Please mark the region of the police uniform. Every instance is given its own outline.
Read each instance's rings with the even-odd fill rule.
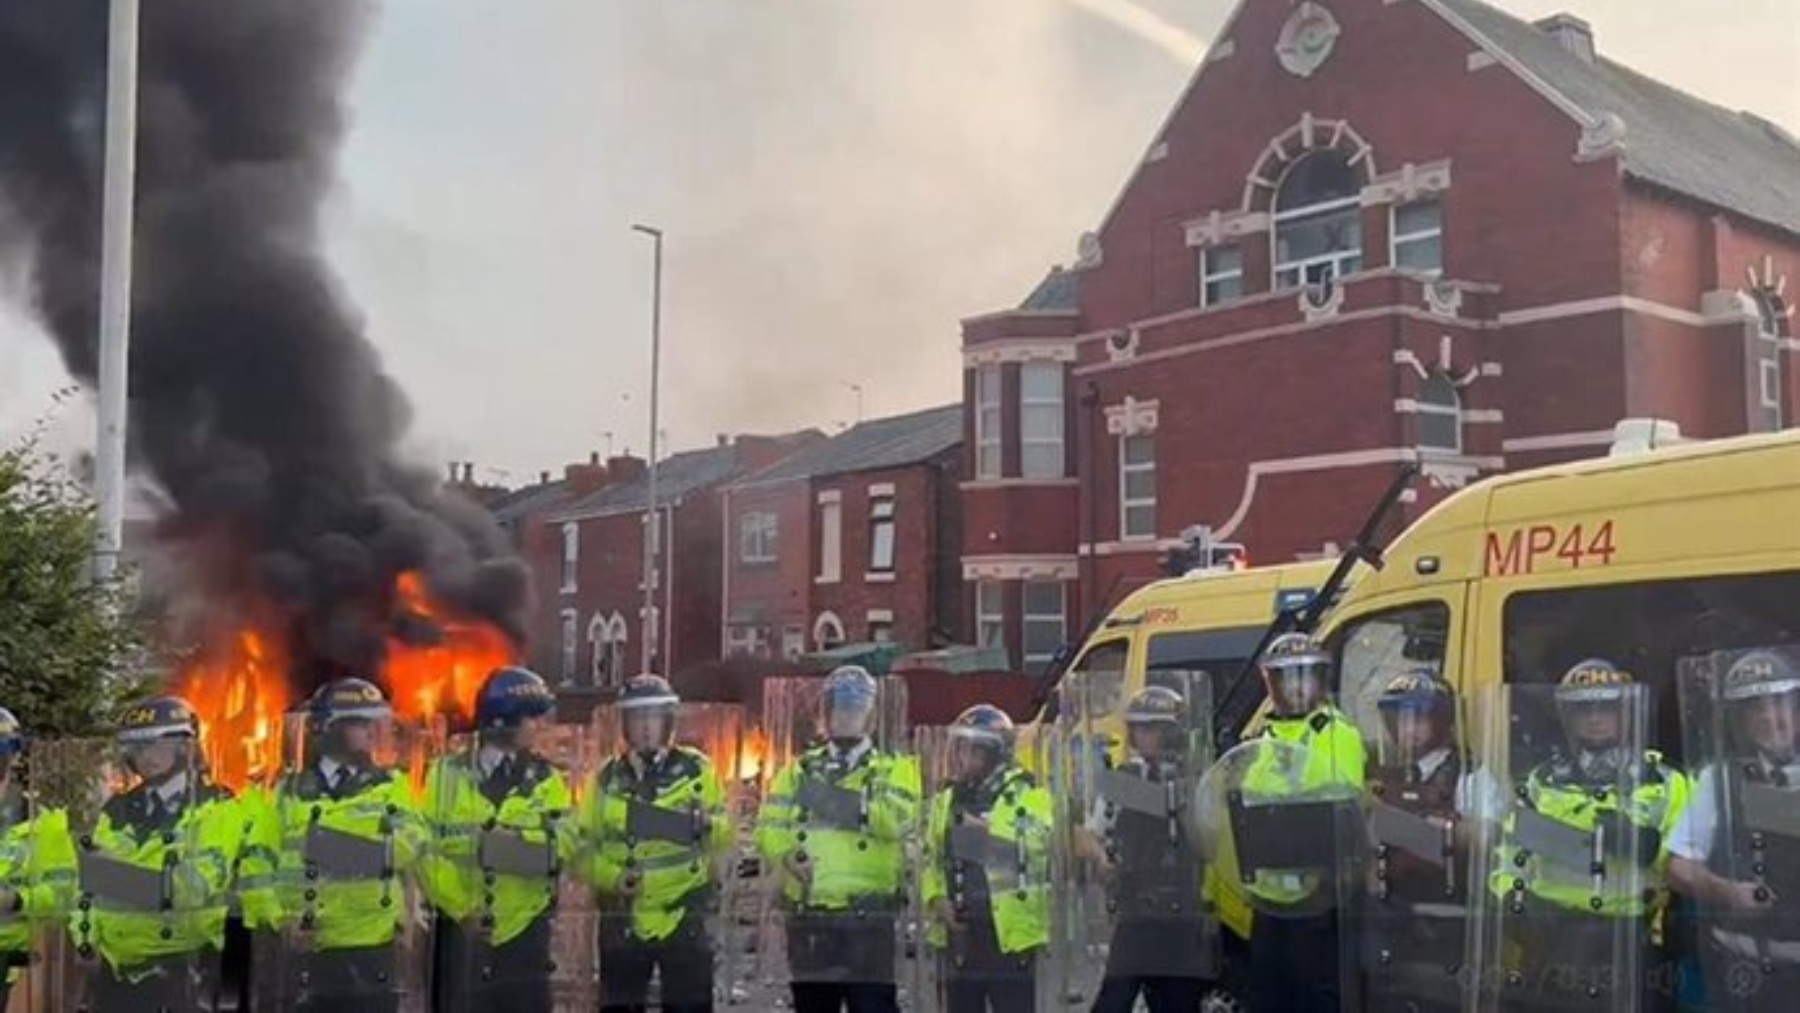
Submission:
[[[76,880],[76,861],[66,811],[58,808],[30,811],[27,792],[20,783],[21,769],[18,760],[26,747],[22,726],[10,711],[0,707],[0,768],[5,774],[0,789],[0,888],[4,889],[0,918],[0,1010],[6,1009],[13,986],[25,976],[31,957],[31,948],[41,926],[68,910],[68,899]]]
[[[847,715],[862,734],[838,737],[808,750],[777,773],[759,811],[754,841],[760,856],[783,874],[781,903],[786,912],[787,955],[795,1013],[898,1013],[895,960],[897,920],[902,909],[905,860],[903,846],[919,823],[922,778],[916,760],[878,748],[867,733],[878,693],[874,679],[861,668],[847,667],[829,675],[823,690],[821,724],[828,732]],[[814,788],[843,791],[861,800],[856,812],[810,811],[807,794]]]

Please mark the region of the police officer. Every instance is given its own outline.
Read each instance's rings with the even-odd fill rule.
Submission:
[[[963,711],[949,727],[949,785],[935,794],[928,804],[922,898],[931,918],[927,941],[941,953],[942,1008],[948,1013],[1032,1013],[1037,1003],[1034,970],[1049,940],[1050,879],[1048,851],[1054,805],[1047,791],[1016,763],[1013,751],[1016,734],[1012,720],[995,706],[980,704]]]
[[[0,707],[0,960],[5,972],[0,979],[0,1010],[6,1009],[13,986],[24,977],[36,930],[45,920],[64,910],[65,896],[76,880],[76,864],[66,811],[60,809],[34,810],[21,777],[26,740],[21,724],[11,711]]]
[[[91,1009],[98,1011],[186,1011],[211,1005],[218,991],[230,874],[243,842],[242,816],[228,790],[212,783],[195,759],[200,727],[193,710],[179,697],[158,695],[129,708],[115,736],[118,753],[131,779],[129,787],[105,799],[94,829],[76,842],[82,869],[70,934],[80,959],[100,958],[90,983]]]
[[[562,841],[572,823],[572,795],[565,775],[540,752],[555,706],[555,696],[542,678],[525,668],[505,667],[490,673],[476,696],[476,748],[438,759],[427,775],[424,803],[435,846],[421,868],[426,891],[438,912],[434,985],[437,1010],[494,1013],[504,1010],[547,1010],[551,1008],[551,937]],[[534,868],[495,867],[504,854],[516,852]]]
[[[1132,1013],[1141,994],[1150,1013],[1191,1013],[1198,1009],[1212,972],[1210,920],[1202,912],[1202,865],[1177,810],[1155,814],[1120,808],[1102,785],[1078,839],[1110,883],[1111,907],[1119,914],[1108,949],[1107,969],[1091,1013]],[[1187,785],[1190,775],[1188,701],[1168,686],[1149,686],[1131,697],[1125,712],[1128,754],[1118,773],[1162,785]],[[1178,787],[1177,799],[1192,793]]]
[[[1672,993],[1651,940],[1651,920],[1658,895],[1665,892],[1666,840],[1688,797],[1685,775],[1665,763],[1660,753],[1637,746],[1647,714],[1630,673],[1605,658],[1591,658],[1570,668],[1555,687],[1554,702],[1566,745],[1529,770],[1513,789],[1512,812],[1505,820],[1487,889],[1511,915],[1505,923],[1506,974],[1501,984],[1507,1009],[1593,1008],[1596,1000],[1620,1009],[1654,1007],[1653,992]],[[1603,863],[1575,862],[1536,851],[1521,839],[1521,819],[1567,828],[1578,841],[1612,841],[1630,854],[1611,852]],[[1503,811],[1507,803],[1494,799],[1479,804],[1483,812]]]
[[[1784,822],[1795,827],[1791,813],[1800,812],[1800,684],[1800,668],[1786,651],[1759,649],[1744,653],[1728,667],[1712,701],[1725,709],[1721,722],[1724,740],[1703,744],[1716,760],[1698,775],[1690,802],[1678,820],[1670,840],[1672,887],[1697,902],[1703,927],[1701,946],[1709,1008],[1734,1013],[1761,1013],[1794,1008],[1800,988],[1800,835],[1760,827]]]
[[[835,670],[825,679],[818,720],[826,741],[808,750],[777,773],[759,811],[755,842],[762,859],[781,871],[792,994],[796,1013],[899,1013],[895,969],[896,927],[902,904],[905,863],[903,847],[916,826],[921,806],[921,777],[915,760],[882,747],[872,739],[879,693],[875,679],[861,667],[847,666]]]
[[[662,1010],[689,1013],[713,1009],[714,965],[706,921],[718,898],[717,863],[730,845],[730,828],[720,781],[708,756],[674,742],[679,699],[667,679],[644,673],[627,680],[616,706],[621,715],[625,750],[605,763],[579,809],[578,824],[585,851],[577,868],[599,895],[600,909],[599,941],[603,1011],[648,1010],[650,982],[660,972]]]
[[[1372,882],[1373,898],[1361,923],[1368,935],[1365,950],[1372,961],[1367,980],[1367,1008],[1418,1011],[1453,1011],[1461,1008],[1457,971],[1462,966],[1468,880],[1457,842],[1467,840],[1460,830],[1469,777],[1455,735],[1455,701],[1449,686],[1427,668],[1399,674],[1388,680],[1377,700],[1381,743],[1368,785],[1378,814],[1375,820],[1377,855]],[[1436,854],[1422,854],[1380,837],[1386,824],[1379,814],[1384,809],[1419,819],[1440,841]]]
[[[1304,634],[1290,633],[1277,638],[1264,652],[1260,667],[1270,707],[1261,737],[1276,747],[1261,755],[1272,758],[1287,749],[1305,758],[1302,771],[1283,771],[1271,760],[1252,764],[1245,773],[1244,790],[1266,798],[1310,796],[1340,786],[1360,794],[1365,784],[1366,752],[1360,732],[1331,699],[1332,666],[1331,656]],[[1341,942],[1336,900],[1323,895],[1334,887],[1313,877],[1259,874],[1246,886],[1260,910],[1253,922],[1250,942],[1249,1005],[1254,1010],[1282,1010],[1297,1013],[1336,1013],[1340,1006]]]
[[[377,752],[391,728],[392,711],[381,689],[363,678],[342,678],[322,686],[306,704],[304,742],[290,769],[266,797],[251,834],[255,843],[240,868],[246,921],[264,937],[253,955],[254,990],[264,1005],[291,1010],[372,1013],[397,1009],[414,976],[409,962],[429,960],[429,952],[412,952],[423,933],[414,932],[412,879],[428,833],[404,772],[389,766]]]

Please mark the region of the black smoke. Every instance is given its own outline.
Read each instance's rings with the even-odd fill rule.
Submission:
[[[130,417],[133,466],[148,472],[167,498],[166,541],[183,556],[184,590],[226,615],[249,600],[274,603],[293,619],[306,683],[327,671],[376,669],[385,638],[396,629],[390,592],[397,572],[419,568],[439,597],[522,638],[528,581],[487,515],[439,487],[436,472],[408,464],[398,450],[411,413],[322,254],[321,214],[347,124],[345,87],[373,12],[369,0],[143,0]],[[72,374],[95,382],[108,0],[0,0],[0,253],[29,262],[30,298]]]

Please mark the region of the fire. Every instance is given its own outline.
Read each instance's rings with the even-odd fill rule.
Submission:
[[[176,677],[175,689],[194,709],[202,725],[202,751],[214,779],[238,791],[280,769],[282,717],[288,702],[288,659],[280,639],[252,626],[240,629],[215,649],[207,650]]]
[[[760,728],[753,727],[746,732],[742,742],[735,777],[739,781],[752,782],[760,779],[768,752],[768,743],[767,738]]]
[[[494,669],[516,663],[516,649],[508,636],[490,624],[457,616],[431,594],[420,574],[408,571],[397,578],[396,597],[400,608],[436,627],[437,635],[433,644],[414,644],[390,637],[387,646],[387,658],[380,681],[391,694],[396,715],[423,723],[454,715],[472,718],[480,685]]]

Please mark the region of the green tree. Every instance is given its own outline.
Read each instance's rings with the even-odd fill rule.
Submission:
[[[129,615],[122,584],[91,581],[91,562],[97,527],[94,505],[87,495],[48,461],[32,440],[11,449],[0,449],[0,703],[15,713],[33,738],[89,735],[104,732],[122,694],[133,687],[132,670],[143,642]]]

